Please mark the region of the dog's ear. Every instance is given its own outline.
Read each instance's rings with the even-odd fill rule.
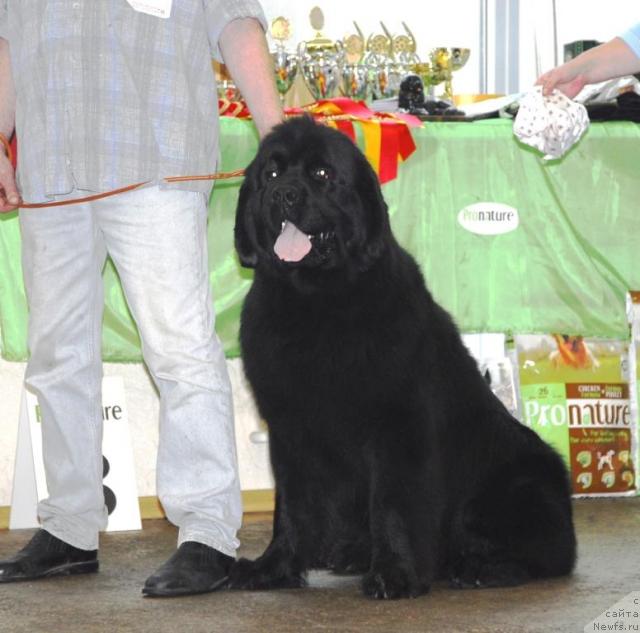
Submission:
[[[364,247],[362,253],[362,266],[365,270],[380,256],[388,242],[390,234],[390,226],[387,206],[382,193],[378,176],[375,172],[366,158],[362,156],[358,177],[358,194],[360,198],[364,215],[363,222],[366,233],[364,237]]]
[[[245,178],[241,186],[237,205],[234,232],[235,246],[240,262],[244,267],[251,268],[255,268],[258,262],[255,223],[255,216],[254,201],[257,194],[253,183],[254,175],[251,164],[245,172]]]

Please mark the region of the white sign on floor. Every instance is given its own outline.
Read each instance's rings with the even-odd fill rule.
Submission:
[[[626,596],[604,611],[599,616],[584,627],[583,632],[587,633],[603,631],[640,631],[640,591],[636,591],[630,593]]]
[[[102,387],[103,415],[103,485],[105,501],[109,514],[107,531],[134,530],[141,529],[141,523],[131,441],[128,420],[123,379],[119,376],[104,377]],[[42,453],[42,440],[39,405],[35,395],[23,388],[21,404],[10,519],[10,529],[34,528],[39,526],[37,515],[37,503],[48,496]]]

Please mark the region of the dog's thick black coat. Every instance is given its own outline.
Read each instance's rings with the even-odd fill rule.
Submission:
[[[231,571],[230,587],[254,589],[304,586],[306,569],[324,567],[339,573],[362,573],[364,593],[377,599],[413,596],[426,592],[434,580],[447,578],[456,587],[513,585],[535,578],[568,574],[575,564],[575,543],[568,476],[560,457],[530,430],[513,418],[491,391],[462,342],[450,316],[431,298],[414,259],[395,242],[377,177],[360,151],[346,136],[305,118],[286,122],[264,139],[241,188],[236,220],[236,246],[242,264],[256,269],[254,280],[244,305],[241,322],[241,346],[245,370],[261,413],[269,427],[271,461],[276,483],[276,507],[273,539],[264,554],[255,561],[240,560]],[[310,251],[283,259],[273,249],[286,221],[294,226]]]

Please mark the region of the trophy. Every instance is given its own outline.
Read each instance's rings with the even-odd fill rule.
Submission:
[[[455,47],[450,49],[451,51],[451,55],[452,71],[454,72],[462,68],[467,62],[469,58],[470,54],[470,48],[465,48]]]
[[[341,85],[342,93],[349,98],[361,100],[367,100],[370,92],[369,67],[362,62],[364,56],[365,46],[365,38],[355,20],[353,23],[357,33],[345,36],[343,39],[344,61],[342,68],[341,79]]]
[[[450,48],[440,47],[432,50],[430,54],[431,66],[431,85],[435,85],[444,82],[445,86],[442,98],[453,103],[452,73],[462,68],[468,60],[470,55],[470,49],[457,47]]]
[[[470,55],[470,49],[468,48],[454,47],[449,49],[450,51],[450,55],[451,73],[458,71],[467,63]],[[453,100],[452,78],[450,75],[448,82],[445,86],[448,90],[451,96],[451,100]]]
[[[411,69],[412,72],[419,76],[422,81],[425,90],[431,98],[433,95],[433,86],[436,83],[434,79],[430,63],[421,61],[413,65]]]
[[[340,42],[335,42],[322,36],[321,30],[324,26],[324,15],[319,7],[314,7],[310,14],[310,22],[316,33],[313,39],[305,42],[301,42],[298,48],[299,65],[307,86],[316,100],[334,97],[339,81],[339,72],[343,57],[343,50]]]
[[[450,81],[451,75],[451,68],[449,50],[445,47],[437,47],[439,48],[432,49],[429,56],[430,60],[429,73],[429,86],[435,86],[447,81]],[[445,95],[448,93],[445,87]]]
[[[416,52],[417,46],[416,40],[411,32],[405,22],[401,22],[406,34],[393,36],[389,33],[382,21],[381,25],[391,42],[391,53],[403,76],[411,72],[414,65],[419,63],[420,60]]]
[[[397,96],[402,79],[411,72],[420,61],[416,51],[416,40],[406,24],[402,22],[405,33],[395,36],[391,34],[383,22],[380,22],[384,35],[375,35],[370,37],[367,44],[368,55],[365,61],[371,66],[374,79],[374,93],[377,98],[386,98]]]
[[[276,84],[282,102],[284,103],[285,96],[291,87],[296,77],[298,66],[298,59],[296,55],[286,51],[284,43],[291,35],[290,22],[285,18],[281,16],[273,20],[271,26],[271,35],[276,44],[276,50],[272,54],[274,65]]]
[[[217,95],[219,100],[234,101],[239,100],[241,97],[225,65],[215,60],[211,60],[216,82]]]
[[[381,34],[369,35],[366,46],[367,53],[364,59],[364,63],[370,70],[370,74],[372,81],[372,85],[373,95],[375,99],[389,98],[397,94],[396,87],[396,71],[395,64],[392,57],[391,44],[391,40],[385,35]]]

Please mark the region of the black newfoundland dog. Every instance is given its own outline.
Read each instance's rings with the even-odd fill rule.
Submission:
[[[271,460],[276,483],[276,507],[272,542],[256,561],[239,560],[231,571],[229,585],[240,590],[303,587],[308,568],[330,568],[333,572],[363,574],[363,593],[374,598],[400,598],[424,594],[434,580],[447,579],[454,587],[494,587],[571,573],[576,556],[568,475],[560,457],[535,434],[512,417],[488,387],[449,316],[429,295],[415,260],[394,240],[378,180],[366,159],[347,136],[302,117],[279,126],[262,143],[241,187],[235,227],[236,246],[242,265],[255,268],[255,276],[241,316],[241,344],[244,366],[260,412],[269,426]]]

